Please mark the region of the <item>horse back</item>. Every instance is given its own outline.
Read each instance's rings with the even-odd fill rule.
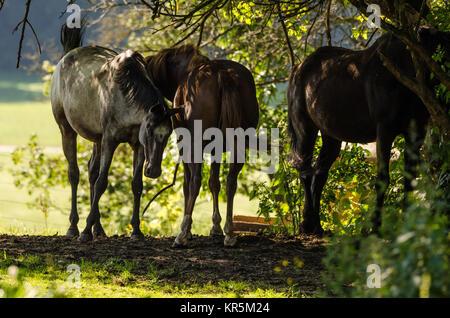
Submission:
[[[374,140],[376,136],[376,129],[368,107],[364,84],[365,61],[361,53],[342,48],[324,47],[318,49],[312,54],[298,67],[294,69],[290,77],[288,88],[288,99],[290,115],[298,117],[296,121],[301,122],[308,121],[318,128],[324,134],[339,140],[343,140],[355,142],[369,142]]]
[[[376,50],[381,50],[407,73],[411,71],[411,62],[405,49],[398,41],[389,36],[383,36],[374,43],[369,49],[361,51],[355,51],[342,48],[330,47],[319,48],[305,60],[303,64],[295,69],[291,75],[288,91],[288,99],[301,101],[294,107],[290,107],[291,116],[308,116],[308,119],[299,118],[298,120],[309,120],[324,134],[339,140],[364,143],[374,141],[376,137],[376,127],[380,122],[394,127],[396,134],[403,132],[409,124],[412,116],[420,117],[424,108],[419,99],[398,81],[383,65]]]
[[[101,136],[103,129],[101,123],[104,110],[104,104],[100,102],[99,95],[102,91],[102,87],[104,84],[104,79],[107,75],[106,66],[109,60],[115,56],[115,52],[105,48],[94,46],[88,47],[80,47],[72,50],[65,55],[57,65],[53,74],[51,84],[51,100],[53,113],[56,120],[59,125],[67,121],[76,132],[87,139],[95,141]]]

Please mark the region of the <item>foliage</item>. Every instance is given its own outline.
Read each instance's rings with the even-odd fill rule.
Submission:
[[[389,222],[393,215],[388,215],[382,227],[383,238],[372,235],[367,237],[342,235],[334,237],[332,241],[332,248],[329,248],[325,261],[324,282],[329,293],[324,296],[355,297],[447,297],[449,293],[450,280],[448,274],[449,267],[450,237],[448,233],[449,225],[448,211],[450,210],[448,187],[443,189],[424,174],[414,192],[414,198],[405,213],[390,210],[384,211],[394,215],[396,222]],[[375,264],[381,267],[381,288],[368,288],[367,281],[370,277],[366,267],[370,264]]]
[[[441,0],[433,0],[435,1],[430,1],[430,5],[432,9],[427,17],[427,21],[437,28],[443,31],[450,32],[450,5],[449,1]]]
[[[49,96],[50,94],[50,92],[51,78],[55,68],[55,65],[52,65],[50,61],[46,60],[42,62],[42,67],[41,67],[45,74],[42,78],[43,82],[44,82],[43,87],[43,93],[45,96]]]
[[[259,202],[258,214],[267,218],[271,217],[275,220],[271,227],[273,232],[288,234],[297,234],[301,220],[301,210],[303,195],[303,191],[296,171],[291,168],[288,156],[288,151],[289,147],[286,139],[279,140],[279,163],[278,168],[274,174],[270,175],[270,181],[256,181],[252,183],[249,198],[252,199],[258,198]],[[287,125],[284,125],[286,119],[280,117],[282,111],[278,110],[267,111],[273,115],[272,120],[280,119],[281,136],[285,135]]]
[[[14,179],[14,184],[19,188],[26,188],[31,198],[29,205],[37,207],[42,211],[46,220],[50,210],[56,210],[61,212],[68,211],[70,206],[69,201],[65,210],[56,206],[52,197],[52,190],[59,186],[67,187],[69,184],[67,176],[67,163],[63,155],[46,153],[44,148],[38,145],[36,134],[30,138],[28,145],[17,148],[11,156],[15,167],[10,171]],[[122,232],[126,229],[132,213],[132,200],[131,183],[133,171],[133,155],[130,147],[123,144],[116,150],[108,178],[108,187],[100,202],[100,207],[102,215],[102,219],[108,222],[107,229],[114,233]],[[175,231],[175,222],[182,210],[180,201],[181,183],[177,182],[174,189],[163,192],[156,202],[151,207],[142,220],[142,229],[144,233],[155,235],[173,235]],[[169,144],[162,165],[162,176],[156,180],[144,178],[144,187],[141,206],[150,200],[156,192],[173,179],[172,163],[177,159],[177,150],[173,140]],[[80,178],[78,194],[79,213],[83,211],[87,212],[90,208],[90,192],[87,168],[89,159],[91,155],[91,144],[82,140],[78,145],[78,161],[80,169]]]

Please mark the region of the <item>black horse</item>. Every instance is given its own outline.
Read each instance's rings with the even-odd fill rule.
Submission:
[[[389,162],[392,143],[396,135],[404,135],[407,149],[404,153],[405,169],[405,201],[408,192],[412,190],[411,181],[416,175],[419,149],[423,143],[429,114],[419,97],[404,86],[384,67],[377,52],[381,52],[401,69],[408,76],[414,76],[414,68],[410,54],[402,42],[392,35],[382,35],[368,50],[356,51],[335,47],[322,47],[309,56],[302,64],[295,67],[291,73],[287,90],[289,131],[295,156],[294,165],[298,171],[305,191],[305,201],[303,213],[302,231],[306,233],[323,234],[319,214],[321,193],[326,182],[329,170],[339,154],[342,141],[361,143],[377,142],[377,179],[376,186],[377,200],[372,229],[376,233],[381,223],[381,212],[385,191],[389,183]],[[419,28],[419,41],[429,49],[430,55],[435,51],[438,43],[442,43],[448,57],[450,45],[449,35],[429,28]],[[312,167],[312,156],[318,130],[321,134],[323,143],[316,164]]]

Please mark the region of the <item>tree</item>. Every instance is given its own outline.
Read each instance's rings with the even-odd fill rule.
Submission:
[[[324,21],[328,44],[331,44],[330,19],[332,0],[306,0],[278,1],[274,0],[256,1],[208,0],[193,1],[188,4],[183,1],[169,1],[158,2],[136,1],[152,11],[152,19],[168,18],[169,23],[160,29],[172,28],[178,30],[183,34],[174,45],[178,44],[198,33],[197,45],[201,46],[208,28],[208,21],[215,20],[224,27],[222,34],[218,34],[206,42],[209,44],[227,34],[242,35],[242,26],[235,22],[244,23],[248,28],[244,27],[245,37],[259,32],[270,31],[264,34],[270,38],[264,41],[250,42],[257,44],[253,47],[249,47],[247,51],[253,52],[256,50],[270,54],[284,52],[290,59],[288,65],[292,66],[297,62],[296,49],[301,46],[291,38],[301,39],[305,41],[305,48],[312,28],[319,17],[325,15]],[[380,6],[382,15],[381,26],[384,30],[391,33],[404,43],[410,51],[414,64],[416,77],[408,76],[379,51],[380,57],[383,61],[386,68],[403,84],[420,97],[429,111],[432,121],[439,127],[442,137],[446,140],[450,140],[450,117],[447,106],[437,97],[429,83],[429,74],[432,73],[439,81],[446,91],[450,91],[450,77],[442,64],[434,60],[425,44],[418,39],[418,30],[419,26],[431,27],[429,11],[449,10],[449,4],[443,1],[431,1],[431,8],[425,0],[398,0],[394,1],[378,0],[342,0],[335,2],[340,2],[346,6],[350,4],[357,8],[362,15],[368,15],[367,10],[368,5],[375,4]],[[116,1],[105,1],[102,10],[115,7]],[[275,52],[273,43],[284,43],[286,47]],[[304,29],[310,20],[309,29]],[[277,81],[277,77],[272,77],[271,81]],[[279,27],[273,28],[277,23]],[[449,23],[447,15],[446,23]]]

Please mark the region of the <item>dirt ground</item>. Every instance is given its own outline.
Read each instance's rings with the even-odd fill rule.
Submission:
[[[223,248],[223,238],[215,237],[194,236],[186,249],[173,249],[171,246],[175,238],[158,238],[148,237],[142,241],[132,241],[129,237],[121,236],[114,236],[89,243],[81,243],[76,240],[67,238],[63,236],[20,236],[0,235],[0,251],[5,252],[8,257],[16,257],[22,255],[38,255],[44,257],[50,256],[68,263],[77,263],[82,259],[101,263],[111,258],[132,261],[142,264],[142,272],[147,271],[149,262],[159,273],[158,278],[168,282],[193,283],[199,284],[230,280],[260,283],[269,288],[279,290],[288,288],[288,281],[297,285],[303,294],[310,295],[321,286],[320,272],[322,268],[322,259],[325,253],[324,240],[311,236],[306,236],[291,238],[261,235],[249,236],[239,236],[237,246],[233,248]]]

